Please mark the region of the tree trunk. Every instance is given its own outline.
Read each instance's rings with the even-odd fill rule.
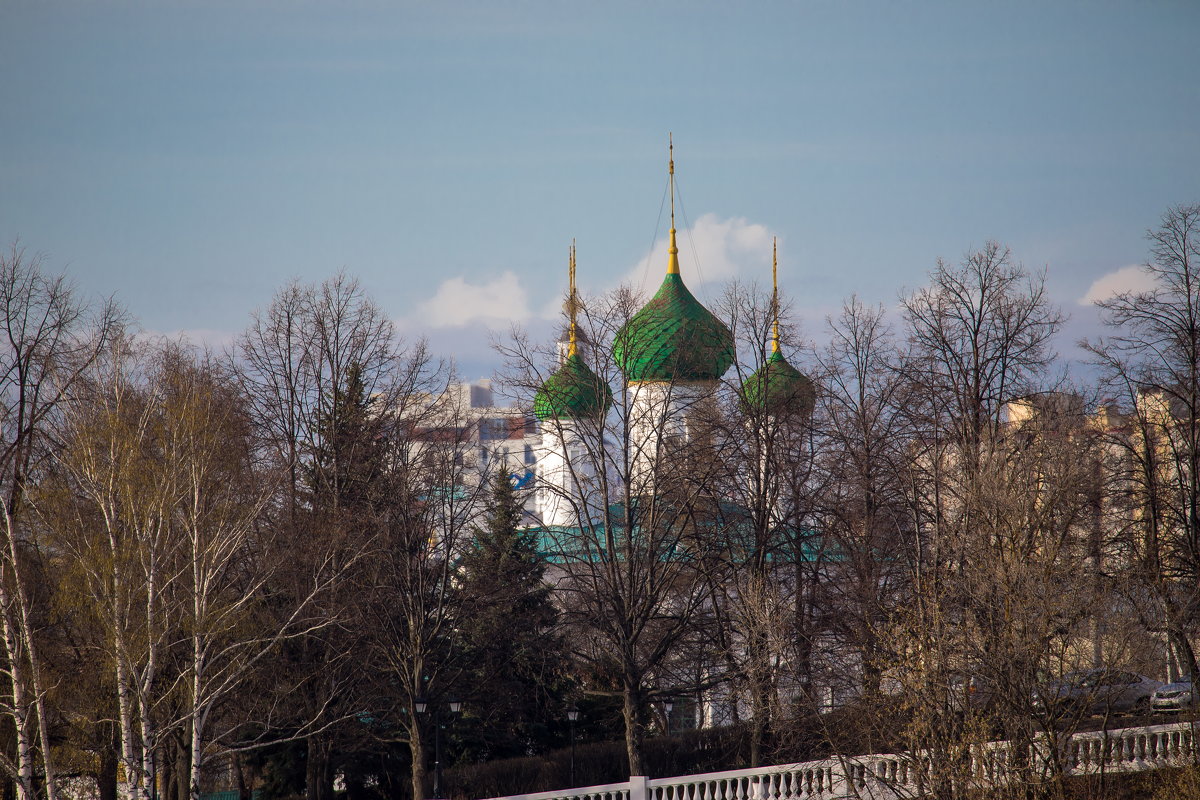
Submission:
[[[100,755],[100,767],[96,775],[98,795],[98,800],[118,800],[118,774],[119,754],[115,748],[106,747]]]
[[[30,730],[30,710],[24,678],[24,662],[16,625],[12,617],[12,598],[7,583],[10,570],[4,564],[0,569],[0,623],[3,627],[3,640],[8,663],[8,676],[11,682],[14,730],[16,742],[17,768],[16,784],[17,800],[34,800],[33,777],[34,771],[32,741]]]
[[[153,756],[156,760],[156,775],[159,782],[157,796],[158,800],[185,800],[176,796],[175,788],[177,783],[174,779],[174,759],[168,741],[158,750],[153,752]]]
[[[192,720],[189,740],[189,794],[192,800],[200,800],[201,788],[201,772],[203,765],[203,745],[202,741],[203,729],[202,715],[198,714]]]
[[[770,722],[772,687],[768,635],[760,628],[751,634],[748,658],[748,671],[749,695],[751,703],[750,758],[749,767],[759,767],[762,763],[764,742]],[[766,623],[760,619],[752,623],[757,627]]]
[[[193,569],[194,575],[193,620],[198,630],[192,636],[192,701],[189,749],[190,775],[189,781],[191,800],[200,800],[200,789],[201,771],[203,764],[203,739],[207,708],[202,700],[206,676],[206,654],[203,636],[199,633],[200,621],[205,618],[205,598],[199,588],[202,584],[199,572],[200,563],[200,555],[193,546]]]
[[[175,773],[176,796],[181,800],[188,800],[190,796],[192,775],[191,771],[190,730],[186,730],[181,733],[176,742],[177,763]]]
[[[1198,668],[1196,654],[1185,630],[1171,619],[1168,623],[1168,638],[1180,668],[1181,676],[1186,675],[1189,680],[1195,681],[1200,675],[1200,668]]]
[[[130,795],[132,800],[151,800],[156,778],[156,767],[152,755],[158,748],[158,733],[150,713],[148,691],[149,681],[145,682],[143,692],[137,697],[141,731],[141,749],[134,751],[136,765],[139,769]],[[151,668],[147,666],[147,678]]]
[[[635,685],[627,685],[624,691],[624,700],[623,713],[625,725],[625,735],[629,775],[645,775],[642,757],[642,751],[644,732],[641,717],[640,689]]]
[[[331,751],[331,745],[325,736],[310,736],[307,741],[308,746],[306,764],[306,800],[331,800],[333,795],[330,765]]]
[[[804,571],[802,545],[797,542],[793,546],[794,573],[795,577],[794,596],[795,601],[793,614],[795,654],[795,671],[801,694],[817,708],[817,700],[814,695],[812,683],[812,648],[809,621],[809,613],[806,600],[805,589],[807,583]]]
[[[419,721],[414,719],[409,731],[409,742],[411,759],[412,793],[413,800],[424,800],[425,796],[424,788],[426,775],[426,771],[422,738]]]
[[[245,778],[245,769],[242,760],[238,754],[233,754],[233,765],[239,800],[251,800],[253,792]]]
[[[134,703],[129,687],[129,679],[123,655],[118,652],[116,660],[116,675],[121,756],[124,775],[124,779],[121,783],[121,792],[126,800],[139,800],[138,781],[144,775],[142,761],[146,755],[144,751],[139,755],[136,746],[133,722],[134,710]]]
[[[58,794],[51,748],[49,727],[45,706],[45,693],[42,686],[38,654],[29,618],[29,601],[24,587],[18,558],[19,556],[11,522],[9,528],[9,547],[14,588],[13,593],[17,608],[18,629],[26,659],[31,691],[31,707],[37,722],[44,787],[42,796],[47,800],[57,800]]]

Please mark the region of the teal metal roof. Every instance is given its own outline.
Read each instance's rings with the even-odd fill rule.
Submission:
[[[527,529],[537,540],[538,554],[547,562],[560,564],[601,559],[607,549],[608,529],[602,521],[586,527],[570,526],[533,526]],[[771,561],[785,561],[785,551],[790,543],[795,541],[802,563],[836,562],[844,559],[814,530],[807,529],[796,532],[789,528],[780,528],[777,532],[778,541],[768,546],[773,552],[767,559]],[[721,520],[708,523],[720,527],[731,557],[736,560],[746,555],[754,539],[748,512],[733,503],[721,503]],[[622,545],[626,540],[624,503],[609,505],[607,518],[613,522],[613,540]],[[690,557],[685,537],[669,541],[657,556],[663,560],[686,559]],[[635,523],[633,537],[638,537],[641,528]]]

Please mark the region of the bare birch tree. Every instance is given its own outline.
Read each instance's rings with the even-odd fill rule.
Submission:
[[[213,363],[176,344],[136,346],[121,340],[90,378],[88,392],[78,392],[65,415],[58,465],[59,491],[47,485],[40,510],[58,549],[72,560],[104,622],[115,683],[126,798],[150,798],[168,740],[186,744],[173,770],[186,781],[186,793],[199,798],[201,773],[212,745],[238,746],[237,731],[248,722],[241,714],[227,714],[220,731],[214,730],[215,717],[262,662],[278,656],[279,643],[311,634],[331,622],[314,616],[314,600],[326,593],[339,574],[330,563],[312,565],[306,589],[285,606],[275,599],[267,610],[267,592],[280,568],[279,552],[286,547],[263,522],[266,503],[272,496],[271,475],[254,470],[245,407]]]
[[[47,428],[83,371],[102,353],[121,325],[120,311],[110,302],[90,306],[65,278],[45,273],[40,258],[14,246],[0,261],[0,437],[0,498],[3,504],[0,555],[0,627],[5,655],[0,711],[13,720],[16,742],[16,759],[0,756],[0,767],[16,782],[18,800],[32,799],[39,763],[49,800],[56,798],[58,790],[51,750],[47,693],[38,646],[38,621],[30,604],[28,495],[48,455]]]
[[[60,489],[41,504],[41,512],[59,547],[76,564],[103,623],[116,690],[125,796],[130,800],[148,800],[156,779],[153,755],[160,743],[162,685],[172,681],[160,674],[178,632],[172,597],[182,576],[181,544],[173,534],[171,519],[179,490],[158,462],[157,443],[166,440],[158,403],[147,393],[146,376],[129,340],[120,339],[89,377],[89,391],[76,393],[65,416],[61,437],[64,444],[57,461],[64,480]]]

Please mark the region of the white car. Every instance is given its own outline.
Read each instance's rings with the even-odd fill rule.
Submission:
[[[1195,707],[1197,698],[1191,681],[1184,680],[1163,685],[1155,691],[1151,698],[1151,708],[1156,711],[1181,711],[1185,709]]]

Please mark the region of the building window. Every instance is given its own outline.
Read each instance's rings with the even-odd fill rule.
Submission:
[[[527,443],[524,447],[524,463],[527,465],[535,465],[536,460],[532,446]]]
[[[508,438],[508,422],[506,418],[484,417],[479,420],[479,437],[481,441],[488,441],[503,440]]]

